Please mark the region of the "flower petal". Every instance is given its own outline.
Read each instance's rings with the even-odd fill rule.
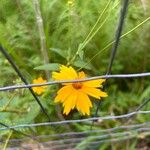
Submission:
[[[40,87],[33,87],[33,89],[32,87],[33,91],[39,95],[40,95],[46,90],[44,88]]]
[[[75,69],[71,67],[67,67],[62,65],[60,68],[61,70],[61,72],[63,72],[67,74],[67,76],[69,76],[73,79],[77,78],[77,74],[75,70],[73,70]]]
[[[60,72],[52,72],[52,77],[56,80],[69,80],[76,79],[78,77],[76,71],[71,67],[67,67],[62,65],[60,68]]]
[[[40,86],[38,87],[32,87],[33,91],[39,95],[43,93],[45,90],[46,87],[47,89],[47,86]],[[37,78],[39,79],[34,79],[33,82],[33,84],[45,83],[47,80],[45,80],[41,77]]]
[[[92,107],[92,104],[89,98],[86,94],[83,93],[78,91],[78,95],[76,103],[76,107],[78,111],[80,111],[83,115],[87,115],[85,114],[90,115],[90,107]]]
[[[105,79],[97,79],[99,80],[94,80],[83,82],[84,85],[88,87],[101,87],[103,85],[101,85],[104,81],[105,83]]]
[[[54,102],[56,103],[59,102],[63,103],[67,97],[71,94],[73,89],[72,86],[68,85],[69,86],[65,86],[60,89],[57,93],[57,97],[56,95]]]
[[[84,72],[82,71],[78,73],[78,77],[79,79],[86,78],[86,76]]]
[[[73,110],[76,104],[77,96],[75,89],[74,92],[69,96],[68,97],[64,102],[63,104],[64,108],[64,109],[63,113],[67,115],[68,115],[72,108]]]
[[[107,93],[104,92],[99,89],[98,89],[91,87],[85,87],[85,86],[81,89],[79,90],[82,91],[82,92],[87,94],[98,99],[100,99],[100,97],[107,97],[108,96]]]

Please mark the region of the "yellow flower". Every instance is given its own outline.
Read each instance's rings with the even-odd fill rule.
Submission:
[[[98,88],[98,87],[102,87],[102,83],[106,80],[104,79],[97,79],[99,80],[86,81],[82,82],[70,83],[66,83],[62,84],[65,85],[57,92],[57,96],[55,98],[55,103],[59,102],[63,104],[64,109],[63,113],[67,115],[68,115],[71,110],[76,108],[76,109],[84,115],[90,115],[90,107],[92,107],[92,104],[89,98],[89,96],[99,99],[102,97],[107,97],[107,93],[104,92],[99,89]],[[60,72],[54,72],[52,73],[52,77],[56,80],[69,80],[82,79],[87,77],[83,71],[78,73],[71,67],[67,67],[62,65],[60,68]]]
[[[40,87],[34,87],[32,88],[34,92],[38,94],[38,95],[42,94],[45,90],[46,87],[47,89],[47,86],[42,86]],[[41,77],[37,78],[39,79],[34,79],[33,82],[33,84],[38,84],[47,82],[47,80],[45,80]]]
[[[73,7],[73,6],[75,2],[74,0],[68,0],[67,4],[69,5],[67,6]]]

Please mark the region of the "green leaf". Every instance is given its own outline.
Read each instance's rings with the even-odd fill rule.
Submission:
[[[45,70],[54,71],[58,71],[60,66],[60,64],[56,63],[50,63],[52,64],[47,64],[39,66],[34,68],[36,70]]]
[[[33,122],[33,120],[37,117],[40,112],[40,108],[36,102],[34,101],[35,102],[30,102],[28,105],[28,110],[29,112],[23,116],[19,118],[18,116],[16,123],[19,124],[28,123]],[[36,109],[35,107],[36,105]]]
[[[82,60],[83,60],[84,52],[83,50],[79,52],[79,56],[81,59]]]
[[[88,70],[91,70],[92,68],[89,64],[85,65],[86,63],[85,62],[81,60],[78,60],[73,63],[74,66],[84,68]]]
[[[83,60],[84,52],[82,48],[83,44],[82,42],[81,44],[79,44],[78,50],[78,54],[81,59],[82,60]]]
[[[56,53],[62,57],[66,59],[67,54],[66,51],[56,48],[50,48],[50,50]]]
[[[148,97],[149,97],[150,93],[150,86],[146,88],[142,93],[140,97],[140,99],[141,101]]]

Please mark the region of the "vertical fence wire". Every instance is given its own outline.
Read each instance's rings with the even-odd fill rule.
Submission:
[[[19,69],[12,58],[3,47],[4,46],[0,45],[0,50],[5,57],[9,62],[15,71],[24,83],[27,85],[28,83],[24,76],[23,75],[20,71]],[[40,107],[44,115],[46,116],[49,121],[51,121],[51,120],[48,114],[40,101],[38,97],[37,97],[32,89],[33,88],[28,88],[34,98]]]
[[[122,0],[122,6],[120,12],[120,16],[117,28],[116,30],[114,43],[111,50],[111,53],[109,61],[108,66],[106,73],[106,76],[111,74],[113,64],[116,54],[119,45],[121,34],[123,29],[124,21],[125,23],[125,18],[127,11],[129,3],[129,0]],[[47,112],[41,103],[38,97],[37,97],[32,89],[32,84],[30,87],[27,81],[17,66],[12,58],[3,47],[0,43],[0,50],[5,57],[9,62],[18,75],[25,84],[26,86],[28,86],[23,88],[28,88],[34,98],[40,107],[43,113],[48,119],[49,121],[47,125],[52,125],[56,123],[56,125],[60,125],[64,123],[77,123],[79,121],[83,122],[80,120],[82,119],[73,121],[75,120],[56,122],[50,122],[50,118]],[[6,128],[3,129],[8,129],[27,137],[39,142],[36,138],[21,131],[16,130],[15,128],[20,127],[22,127],[21,126],[17,126],[11,127],[1,122],[0,121],[0,125]],[[150,98],[146,98],[141,105],[136,108],[135,112],[132,113],[134,114],[128,114],[126,115],[130,118],[135,114],[141,113],[138,111],[141,110],[150,100]],[[101,106],[102,101],[99,101],[96,110],[95,115],[95,119],[94,116],[91,120],[92,121],[91,128],[92,129],[93,124],[94,126],[94,121],[98,119],[97,115],[99,110],[100,104]],[[22,125],[24,127],[38,126],[38,124],[32,124],[30,125]],[[100,141],[96,141],[95,143],[93,142],[94,145],[99,142],[99,143],[103,143]],[[42,126],[45,126],[44,123],[41,123]],[[108,139],[111,143],[113,141],[109,139]],[[68,149],[69,144],[69,142],[66,146],[67,146]],[[111,119],[115,119],[113,117],[113,115]],[[84,137],[80,138],[84,140]],[[150,113],[148,112],[142,112],[145,113]],[[91,130],[88,132],[92,132]],[[87,118],[86,122],[88,120]],[[121,138],[117,139],[120,140],[120,139]],[[68,140],[71,141],[71,139]],[[55,84],[58,82],[54,83]],[[90,118],[88,119],[90,120]],[[79,140],[78,138],[77,140]],[[150,132],[149,133],[150,135]],[[128,136],[127,137],[128,139]]]
[[[128,6],[129,4],[129,0],[123,0],[122,8],[121,8],[120,12],[120,16],[118,26],[116,30],[115,40],[111,51],[111,55],[109,60],[108,69],[106,73],[106,75],[112,74],[111,73],[112,67],[115,57],[119,44],[121,35],[123,29],[124,21],[125,23],[125,18],[127,11]],[[103,101],[99,101],[98,104],[97,108],[96,109],[95,116],[97,116],[99,108],[102,102]],[[94,121],[91,126],[91,130],[93,125],[94,125]]]

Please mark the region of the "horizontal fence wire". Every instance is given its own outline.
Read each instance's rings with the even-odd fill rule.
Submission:
[[[97,133],[95,133],[99,135],[94,135],[86,137],[85,136],[81,136],[71,137],[64,139],[61,138],[63,137],[60,137],[56,140],[50,140],[47,142],[42,142],[43,139],[39,140],[42,141],[39,143],[45,146],[52,146],[49,148],[53,149],[60,148],[66,146],[70,146],[70,144],[73,144],[74,146],[81,143],[85,140],[86,145],[83,143],[82,147],[83,146],[87,146],[87,144],[96,143],[94,144],[109,142],[107,141],[111,142],[112,139],[116,139],[120,140],[126,137],[139,138],[145,136],[145,137],[149,135],[150,135],[150,127],[140,127],[136,129],[132,129],[132,127],[129,131],[129,127],[127,131],[121,132],[122,131],[114,133],[113,133],[109,131],[108,132],[107,134],[103,134],[101,135]],[[10,143],[12,143],[12,145],[18,142],[19,143],[17,140],[10,140]],[[87,138],[86,140],[84,139]]]
[[[16,130],[12,128],[11,130],[16,133],[20,134],[31,139],[34,139],[34,137],[32,137],[32,136],[25,133],[21,131]],[[9,128],[11,127],[7,125],[1,122],[0,121],[0,126],[4,126],[5,128]]]
[[[54,146],[50,146],[52,147],[50,149],[48,148],[44,149],[46,150],[54,150],[54,149],[56,150],[60,148],[63,150],[63,149],[65,150],[69,147],[70,148],[74,148],[74,147],[79,149],[84,148],[84,149],[88,148],[91,149],[89,148],[94,149],[92,148],[100,146],[100,144],[107,143],[122,142],[125,140],[128,140],[139,137],[135,134],[130,135],[132,134],[126,136],[113,138],[112,137],[108,139],[104,140],[100,140],[92,142],[86,142],[86,144],[82,144],[81,142],[82,145],[81,146],[79,145],[80,146],[76,145],[81,143],[73,143],[69,144],[71,143],[58,145]],[[144,132],[140,134],[145,134],[150,135],[150,132]],[[44,144],[48,144],[48,142],[46,143],[42,143]]]
[[[129,136],[125,136],[121,138],[120,137],[118,138],[112,138],[105,140],[103,140],[95,142],[89,142],[89,144],[93,146],[90,147],[96,146],[94,145],[98,146],[103,143],[112,143],[116,142],[114,143],[118,142],[116,143],[120,142],[124,142],[125,140],[129,140],[135,138],[137,138],[137,135],[127,135]],[[143,135],[144,134],[150,135],[150,132],[146,132],[146,134],[144,131]],[[141,134],[142,134],[143,133],[141,133]]]
[[[113,47],[112,48],[112,53],[110,57],[110,61],[108,67],[108,69],[106,75],[92,77],[83,79],[73,80],[52,81],[44,83],[38,84],[28,84],[26,80],[27,79],[22,78],[22,73],[20,76],[20,70],[16,71],[23,81],[24,81],[25,85],[14,85],[10,86],[0,87],[0,91],[6,91],[25,88],[28,88],[31,92],[35,98],[45,114],[49,120],[49,122],[38,123],[28,124],[23,124],[12,126],[7,126],[4,124],[2,122],[0,126],[5,126],[2,128],[0,128],[0,131],[9,130],[16,131],[14,132],[22,133],[26,138],[26,139],[31,138],[44,146],[50,147],[48,148],[43,148],[46,150],[46,149],[50,150],[59,149],[66,149],[74,147],[79,148],[84,147],[84,149],[88,148],[89,149],[97,146],[102,143],[113,142],[118,142],[135,138],[140,138],[140,135],[145,136],[150,135],[150,122],[146,122],[141,124],[137,124],[124,126],[120,126],[112,128],[106,129],[92,130],[80,132],[69,132],[58,134],[45,135],[34,137],[31,136],[19,131],[20,127],[21,128],[42,127],[54,125],[62,125],[74,123],[91,123],[95,121],[98,123],[105,120],[111,120],[129,118],[136,115],[140,114],[145,115],[150,114],[150,110],[146,111],[140,111],[141,108],[147,104],[150,100],[150,98],[148,98],[134,111],[133,112],[121,115],[115,116],[110,115],[110,116],[99,117],[95,117],[83,119],[73,120],[67,120],[54,122],[50,122],[50,120],[49,116],[42,105],[40,103],[38,99],[32,90],[32,87],[38,87],[48,85],[68,83],[82,82],[100,79],[123,78],[133,78],[148,77],[150,76],[150,72],[143,73],[129,74],[121,74],[111,75],[110,76],[113,63],[117,49],[119,45],[119,41],[121,37],[121,33],[123,28],[125,18],[127,11],[129,0],[124,0],[120,14],[120,17],[117,30],[116,31],[116,35]],[[24,140],[25,138],[23,139],[14,139],[10,140],[10,143],[16,142]],[[47,142],[42,142],[43,138],[52,138],[51,140]],[[121,131],[123,130],[128,130],[126,131]],[[14,63],[12,60],[12,64]],[[87,139],[84,138],[86,137]]]
[[[144,133],[146,133],[150,135],[150,128],[138,128],[140,129],[136,129],[132,131],[123,132],[111,133],[106,134],[102,135],[98,135],[86,137],[88,138],[86,144],[88,144],[88,141],[95,141],[100,142],[100,140],[105,139],[115,138],[119,138],[132,135],[132,136],[134,135],[135,137],[139,135],[137,134],[141,134],[141,132]],[[76,143],[76,144],[81,142],[85,140],[85,137],[79,137],[75,138],[71,138],[67,139],[53,140],[46,143],[53,144],[57,145],[54,147],[57,148],[55,147],[59,145],[60,146],[61,146],[65,143],[67,144],[72,143]]]
[[[106,129],[102,129],[92,130],[77,132],[68,132],[57,134],[43,135],[37,136],[34,138],[42,140],[43,139],[58,138],[64,138],[64,137],[68,138],[72,137],[76,137],[79,136],[77,137],[85,136],[83,137],[88,136],[94,134],[99,134],[108,133],[117,132],[119,130],[126,130],[130,131],[128,130],[140,129],[138,128],[142,129],[150,127],[150,122],[144,122],[146,123],[136,124],[128,125],[124,126],[120,126],[112,128]],[[20,139],[11,139],[10,142],[18,142],[27,140],[27,138],[24,138]]]
[[[21,128],[36,127],[44,126],[55,125],[60,125],[74,123],[81,123],[86,122],[97,121],[110,120],[119,119],[128,118],[134,115],[141,114],[150,114],[150,111],[134,111],[136,112],[132,112],[130,113],[117,116],[112,116],[98,117],[94,117],[85,119],[73,120],[67,120],[55,122],[46,122],[42,123],[28,124],[24,124],[13,126],[6,127],[4,128],[0,128],[0,130],[5,130],[12,129]]]
[[[69,83],[83,82],[88,81],[100,79],[104,79],[117,78],[135,78],[148,77],[150,76],[150,72],[146,72],[144,73],[127,74],[122,74],[108,75],[96,76],[82,79],[74,80],[67,80],[53,81],[44,83],[36,84],[32,84],[20,85],[8,86],[4,87],[0,87],[0,91],[4,91],[18,89],[25,88],[38,87],[48,85],[58,84]]]
[[[136,124],[125,126],[121,126],[113,128],[107,129],[101,129],[93,131],[91,130],[89,131],[79,132],[79,134],[74,132],[73,134],[72,133],[68,133],[68,134],[65,133],[63,134],[68,136],[65,138],[67,139],[63,139],[62,136],[57,136],[48,135],[35,137],[36,140],[37,138],[37,141],[41,141],[40,144],[44,138],[45,141],[45,138],[52,138],[56,137],[59,139],[57,140],[50,141],[47,143],[51,144],[49,143],[58,144],[56,145],[70,142],[74,142],[77,143],[83,141],[86,136],[90,136],[88,137],[86,138],[95,139],[105,139],[110,137],[111,135],[111,138],[115,136],[116,137],[121,136],[125,136],[124,133],[126,134],[130,133],[131,136],[131,133],[140,132],[145,132],[150,130],[150,122],[145,122],[147,123],[140,124]],[[22,141],[22,140],[25,141],[26,139],[24,138],[22,139],[14,139],[10,140],[10,143],[18,143]],[[121,132],[122,129],[126,129],[128,131],[126,132]],[[115,131],[119,130],[119,132],[115,133],[112,132],[117,132]],[[92,135],[91,137],[90,134],[94,134],[94,136]],[[101,133],[105,133],[101,135],[100,135]],[[73,135],[70,137],[71,136],[69,136],[68,135]],[[57,134],[60,135],[62,134]],[[105,134],[106,133],[108,134]],[[97,134],[99,135],[96,135]],[[75,137],[77,138],[74,138]]]

